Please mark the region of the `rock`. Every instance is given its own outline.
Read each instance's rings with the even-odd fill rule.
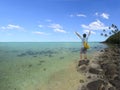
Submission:
[[[28,66],[28,67],[32,67],[32,64],[31,64],[29,65]]]
[[[104,52],[104,50],[100,50],[100,52]]]
[[[46,68],[42,69],[45,71],[46,71]]]
[[[111,80],[110,83],[115,87],[116,87],[117,90],[120,90],[120,80]]]
[[[86,77],[89,79],[91,79],[91,76]]]
[[[47,56],[52,57],[54,57],[50,54]]]
[[[107,48],[105,48],[104,51],[107,52],[110,50]]]
[[[90,65],[89,65],[91,68],[100,69],[100,65],[96,63],[90,63]]]
[[[35,54],[33,57],[37,57]]]
[[[82,85],[80,85],[77,90],[88,90],[86,86],[84,85],[80,86]]]
[[[24,53],[22,53],[16,56],[22,57],[27,55]]]
[[[60,57],[60,59],[64,59],[64,57]]]
[[[84,80],[81,80],[78,82],[83,83],[84,83]]]
[[[79,69],[77,70],[82,71],[86,72],[84,73],[87,79],[86,81],[88,81],[83,83],[82,82],[80,79],[80,84],[84,84],[82,85],[84,86],[80,86],[79,90],[120,90],[120,49],[116,48],[110,48],[112,47],[108,48],[107,48],[103,50],[100,51],[102,52],[97,58],[93,58],[97,61],[93,61],[89,63],[89,61],[87,61],[83,60],[79,61],[78,65]]]
[[[88,65],[89,61],[90,60],[80,60],[78,64],[78,66],[84,65],[82,64]]]
[[[106,66],[105,71],[106,69],[105,74],[108,79],[112,79],[116,73],[117,72],[117,68],[116,70],[117,66],[114,64],[107,64],[107,68]]]
[[[113,79],[115,80],[110,80],[110,83],[118,89],[116,90],[120,90],[120,80],[119,76],[118,76]]]
[[[82,86],[80,90],[89,90],[86,88],[88,87]]]
[[[104,83],[104,81],[100,80],[95,80],[97,81],[93,81],[87,84],[87,86],[88,90],[103,90],[99,88],[101,88],[101,87]]]
[[[108,88],[108,90],[117,90],[113,87],[109,87],[111,88]]]
[[[77,68],[78,73],[79,72],[87,72],[88,71],[88,67],[85,65],[83,65]]]
[[[92,68],[90,68],[89,71],[89,73],[95,74],[99,74],[101,72],[99,70]]]

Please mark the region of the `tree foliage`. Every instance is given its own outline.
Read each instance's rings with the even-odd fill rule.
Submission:
[[[101,36],[107,37],[115,34],[119,32],[120,31],[116,25],[112,24],[108,29],[108,30],[103,29],[103,33],[101,33]],[[109,32],[108,33],[108,31],[109,31]]]
[[[101,36],[108,37],[106,41],[104,42],[115,44],[120,44],[120,31],[116,25],[112,24],[108,29],[109,30],[105,30],[105,28],[101,34]]]

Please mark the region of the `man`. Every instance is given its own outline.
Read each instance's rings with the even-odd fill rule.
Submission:
[[[83,34],[83,37],[80,36],[80,34],[78,34],[76,31],[75,34],[82,40],[82,46],[80,50],[80,59],[82,60],[82,54],[84,54],[84,59],[87,59],[87,54],[86,53],[87,53],[87,50],[88,48],[85,47],[85,43],[87,44],[88,43],[88,38],[90,36],[91,32],[89,31],[88,36],[86,34]],[[89,47],[89,46],[88,47]]]

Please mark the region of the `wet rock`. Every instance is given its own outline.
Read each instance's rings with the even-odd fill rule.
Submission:
[[[85,65],[83,64],[88,65],[89,61],[90,60],[80,60],[78,64],[78,66]]]
[[[106,49],[99,51],[102,52],[98,58],[94,58],[97,59],[98,62],[97,63],[95,62],[90,62],[90,64],[89,65],[85,64],[86,62],[82,60],[78,62],[79,70],[80,70],[87,71],[85,70],[89,71],[89,74],[91,74],[87,76],[86,74],[88,81],[92,81],[87,83],[89,84],[85,85],[84,84],[85,89],[83,89],[84,90],[120,90],[120,49],[114,48],[106,48]],[[98,77],[91,76],[92,75],[96,75]],[[82,89],[80,87],[80,89],[78,90],[82,90]],[[96,81],[93,81],[94,80]]]
[[[38,62],[43,63],[46,62],[42,60]]]
[[[28,66],[28,67],[32,67],[32,64],[31,64],[29,65]]]
[[[42,61],[39,61],[38,65],[42,65],[45,61],[41,60]]]
[[[90,79],[93,77],[89,76],[86,78]]]
[[[114,64],[107,64],[107,67],[105,69],[105,74],[108,79],[112,79],[116,73],[117,72],[117,68],[116,70],[117,66]]]
[[[97,81],[93,81],[87,84],[87,86],[88,90],[101,90],[101,87],[104,83],[104,81],[100,80],[95,80]]]
[[[38,57],[36,55],[32,57]]]
[[[101,68],[99,64],[95,63],[91,63],[89,66],[92,68],[99,69]]]
[[[36,64],[39,65],[43,65],[40,63]]]
[[[78,82],[83,83],[84,83],[84,80],[81,80]]]
[[[104,50],[100,50],[100,52],[104,52]]]
[[[92,68],[90,68],[89,71],[90,73],[95,74],[99,74],[101,72],[99,70]]]
[[[109,87],[111,88],[108,88],[108,90],[117,90],[113,87]]]
[[[107,48],[105,48],[104,51],[107,52],[110,50]]]
[[[46,62],[42,60],[38,62],[43,63]]]
[[[25,52],[29,55],[34,55],[36,54],[32,51],[27,51]]]
[[[88,87],[82,86],[80,90],[89,90],[86,88]]]
[[[117,77],[115,77],[114,80],[110,80],[110,83],[114,86],[115,86],[117,90],[120,90],[120,80],[119,76]]]
[[[42,69],[45,71],[46,71],[46,68]]]
[[[64,59],[64,57],[60,57],[60,59]]]
[[[49,57],[53,57],[50,53],[49,56]]]
[[[26,56],[26,54],[24,53],[22,53],[16,56],[21,57]]]
[[[88,67],[86,65],[82,65],[78,67],[77,71],[80,72],[87,72],[88,71]]]

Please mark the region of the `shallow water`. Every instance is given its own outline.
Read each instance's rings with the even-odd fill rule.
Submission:
[[[79,60],[79,55],[81,43],[74,42],[50,42],[32,43],[18,42],[20,43],[14,42],[9,42],[11,43],[5,42],[1,42],[0,45],[0,90],[36,90],[35,87],[42,87],[43,83],[45,84],[49,79],[50,81],[50,76],[57,72],[61,70],[63,70],[69,66],[69,64],[77,60]],[[107,47],[105,44],[97,43],[89,43],[91,48],[88,51],[88,56],[90,57],[91,55],[97,51]]]

